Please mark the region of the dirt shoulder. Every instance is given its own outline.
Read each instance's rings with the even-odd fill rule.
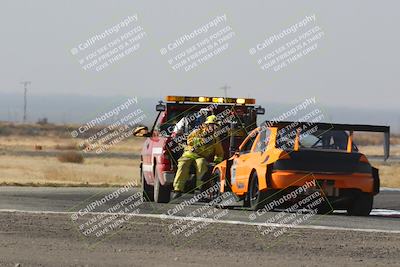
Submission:
[[[185,266],[189,265],[198,266],[212,265],[225,266],[252,266],[261,265],[278,266],[300,265],[305,266],[329,266],[333,265],[346,266],[366,266],[373,265],[398,266],[400,262],[400,235],[377,233],[365,233],[345,231],[341,232],[317,230],[298,230],[292,229],[275,242],[262,237],[252,226],[211,224],[203,232],[189,242],[180,238],[172,238],[170,234],[165,231],[165,221],[147,218],[136,218],[124,225],[118,233],[97,244],[94,248],[88,248],[85,241],[72,224],[68,215],[56,214],[47,215],[14,213],[0,213],[0,265],[13,266],[17,263],[26,266],[140,266],[148,265],[161,266]]]

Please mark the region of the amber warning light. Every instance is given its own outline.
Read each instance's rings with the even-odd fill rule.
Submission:
[[[218,103],[235,104],[239,104],[243,105],[248,104],[256,104],[255,99],[247,98],[235,98],[215,97],[195,96],[166,96],[165,100],[167,101],[174,102],[189,102],[210,103]]]

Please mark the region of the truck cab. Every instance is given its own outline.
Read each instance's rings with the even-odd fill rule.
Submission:
[[[150,131],[145,135],[145,139],[141,153],[140,173],[143,195],[146,200],[161,203],[165,203],[169,202],[173,182],[177,168],[177,161],[182,154],[186,143],[186,137],[197,127],[199,127],[206,117],[211,114],[217,116],[219,123],[219,127],[218,136],[221,142],[225,152],[225,158],[229,158],[238,148],[242,142],[251,131],[257,127],[257,115],[264,114],[265,110],[259,106],[255,106],[255,99],[242,98],[207,97],[205,96],[167,96],[164,101],[160,101],[156,106],[156,110],[158,114]]]

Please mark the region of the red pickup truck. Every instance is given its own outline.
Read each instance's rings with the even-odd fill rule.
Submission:
[[[247,134],[257,126],[257,114],[265,114],[265,110],[259,106],[255,106],[255,99],[240,98],[207,97],[199,96],[167,96],[164,101],[160,101],[156,106],[156,110],[158,114],[151,130],[145,134],[146,139],[143,146],[141,154],[140,173],[143,195],[147,201],[154,201],[160,203],[165,203],[169,202],[174,178],[177,167],[177,160],[182,155],[187,135],[196,127],[200,125],[207,115],[213,114],[217,116],[220,124],[218,134],[225,151],[225,158],[231,156],[238,148],[242,141],[246,138]]]

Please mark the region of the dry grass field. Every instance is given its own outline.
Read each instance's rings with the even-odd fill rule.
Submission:
[[[0,155],[0,184],[5,185],[29,185],[40,186],[44,185],[51,186],[114,186],[123,185],[133,181],[139,183],[139,170],[137,160],[128,159],[100,158],[86,158],[83,164],[69,163],[60,162],[56,157],[37,157]]]
[[[373,162],[372,163],[373,166],[379,168],[379,170],[381,181],[381,186],[385,187],[400,188],[400,164],[399,162],[395,163]]]
[[[83,139],[75,139],[66,137],[50,136],[49,137],[43,136],[0,136],[0,150],[17,151],[34,151],[36,146],[41,146],[43,151],[66,150],[70,149],[75,150],[79,150],[79,144],[83,142]],[[135,152],[139,153],[141,149],[141,145],[145,138],[139,137],[134,138],[129,138],[111,147],[108,151],[111,152]]]
[[[25,185],[74,186],[119,186],[135,180],[139,183],[139,158],[133,155],[139,155],[144,138],[138,137],[130,137],[112,146],[105,154],[100,157],[92,156],[88,158],[79,146],[85,139],[72,138],[69,133],[78,126],[64,126],[20,125],[0,124],[0,185]],[[382,186],[400,188],[400,162],[391,162],[373,161],[373,165],[380,168]],[[373,156],[383,155],[382,138],[372,135],[370,142],[367,135],[357,136],[360,151]],[[61,162],[56,158],[67,151],[72,151],[83,154],[84,159],[82,163]],[[393,136],[391,140],[391,155],[400,157],[400,136]],[[120,154],[133,156],[129,158],[117,156]]]
[[[139,159],[134,156],[130,158],[118,157],[118,153],[122,153],[136,155],[140,153],[142,143],[145,138],[137,137],[130,137],[110,147],[106,152],[107,156],[97,156],[94,151],[89,158],[79,145],[84,142],[84,139],[72,138],[69,133],[78,126],[68,126],[18,125],[0,124],[0,185],[30,185],[39,186],[43,185],[54,186],[117,186],[126,184],[131,181],[138,181],[139,175]],[[73,154],[83,155],[83,163],[62,162],[70,159],[64,155]]]

